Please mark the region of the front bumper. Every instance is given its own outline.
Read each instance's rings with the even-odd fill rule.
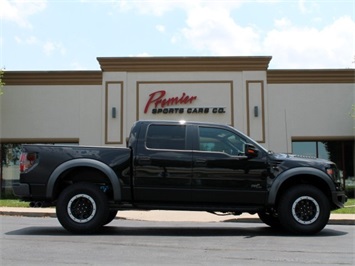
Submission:
[[[346,202],[347,202],[348,197],[346,195],[344,191],[334,191],[332,194],[332,199],[334,204],[339,208],[343,208],[345,203]]]

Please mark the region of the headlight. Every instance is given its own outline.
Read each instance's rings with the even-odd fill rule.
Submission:
[[[339,171],[336,167],[330,167],[332,168],[327,168],[326,171],[328,175],[332,178],[334,182],[341,184],[341,177]]]

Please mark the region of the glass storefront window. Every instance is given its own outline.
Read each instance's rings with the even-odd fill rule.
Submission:
[[[306,156],[317,157],[317,151],[316,142],[307,141],[305,142],[293,142],[292,144],[292,148],[293,154],[303,155]]]
[[[7,144],[1,144],[1,169],[2,187],[11,186],[11,185],[13,181],[18,179],[19,175],[19,160],[21,152],[21,144],[17,144],[9,143]]]
[[[348,140],[343,141],[339,140],[340,141],[292,141],[292,153],[302,155],[315,157],[329,160],[335,162],[341,171],[343,175],[344,180],[344,184],[349,185],[355,185],[354,168],[354,156],[355,152],[354,145],[354,141]]]
[[[325,142],[317,142],[317,148],[318,146],[317,152],[318,156],[316,157],[320,158],[330,160],[330,154],[328,150]]]

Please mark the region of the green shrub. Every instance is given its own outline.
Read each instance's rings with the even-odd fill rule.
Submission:
[[[10,188],[4,188],[6,189],[2,189],[0,195],[0,199],[17,199],[13,193],[13,190]]]
[[[346,194],[348,197],[349,198],[355,198],[355,186],[347,186],[345,189]]]

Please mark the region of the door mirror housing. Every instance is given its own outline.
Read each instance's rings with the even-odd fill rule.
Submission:
[[[254,158],[258,156],[259,152],[254,145],[248,143],[247,142],[244,146],[245,155],[249,158]]]

